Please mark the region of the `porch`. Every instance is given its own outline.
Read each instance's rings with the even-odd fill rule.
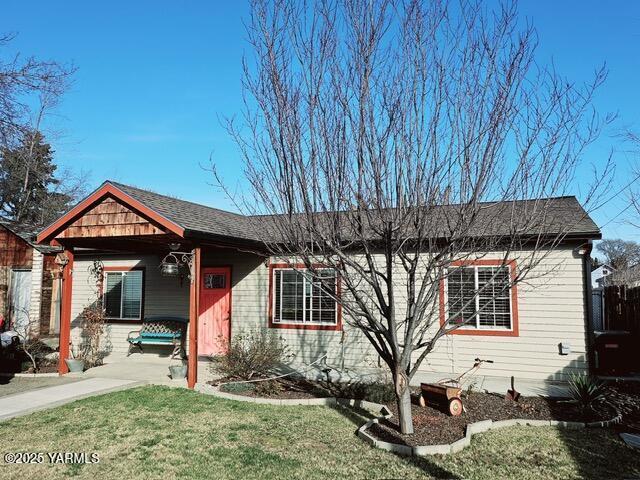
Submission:
[[[57,262],[63,266],[59,374],[66,374],[68,369],[64,359],[68,358],[83,340],[83,313],[101,298],[108,317],[101,342],[104,365],[89,370],[82,375],[136,380],[158,383],[178,384],[169,378],[169,365],[181,364],[180,355],[172,359],[173,345],[147,345],[143,342],[140,349],[128,341],[134,331],[140,331],[149,317],[184,319],[186,326],[180,339],[186,352],[187,376],[186,385],[192,389],[197,381],[204,381],[210,377],[208,365],[210,356],[223,353],[231,334],[232,291],[264,262],[260,254],[241,252],[240,249],[257,249],[257,242],[238,238],[236,215],[125,186],[107,182],[67,214],[39,234],[37,241],[63,247]]]
[[[141,383],[156,385],[161,385],[184,388],[188,387],[187,379],[172,379],[169,374],[169,365],[173,365],[176,363],[169,363],[163,358],[154,358],[149,355],[138,355],[137,357],[133,357],[121,359],[116,359],[108,363],[89,369],[82,373],[71,373],[67,375],[80,378],[103,378],[123,380],[129,380]],[[202,383],[215,377],[207,375],[208,363],[207,359],[198,361],[198,369],[200,376],[197,383]]]

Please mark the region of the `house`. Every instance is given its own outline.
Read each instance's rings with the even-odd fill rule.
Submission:
[[[188,318],[188,386],[207,380],[209,357],[223,352],[223,341],[243,331],[269,328],[281,335],[295,355],[295,365],[308,365],[327,355],[323,367],[346,376],[380,373],[380,360],[359,329],[355,329],[330,297],[315,303],[308,302],[311,289],[287,264],[266,254],[260,238],[260,217],[249,217],[181,200],[126,185],[108,181],[38,235],[38,243],[63,247],[64,261],[60,342],[61,350],[60,374],[68,370],[62,359],[69,354],[69,343],[76,346],[80,339],[80,314],[96,300],[96,287],[90,276],[95,260],[102,262],[104,273],[102,292],[109,319],[104,338],[105,362],[123,361],[129,354],[128,333],[139,328],[142,318],[164,316]],[[599,230],[574,197],[560,197],[549,200],[564,224],[572,225],[563,242],[545,257],[545,264],[537,267],[548,275],[533,275],[529,281],[514,286],[498,308],[474,327],[466,327],[443,337],[414,380],[448,377],[469,368],[477,356],[495,361],[483,370],[487,377],[507,379],[511,376],[539,383],[566,379],[569,373],[587,371],[588,303],[590,296],[590,255],[592,239],[600,238]],[[465,263],[465,269],[473,270],[475,282],[481,282],[483,268],[495,268],[501,253],[487,253],[482,261]],[[445,296],[455,295],[448,285],[441,286],[441,306]],[[337,289],[339,280],[329,272],[326,280]],[[180,271],[169,264],[184,262]],[[513,261],[503,268],[515,269],[518,265]],[[141,355],[156,355],[150,349]]]
[[[605,283],[605,278],[611,274],[615,273],[616,270],[612,267],[606,264],[602,264],[591,272],[591,283],[593,289],[600,288],[604,287]]]
[[[57,335],[59,326],[59,312],[56,306],[56,298],[61,284],[54,278],[57,267],[55,263],[55,256],[59,248],[36,244],[33,229],[23,225],[5,221],[0,223],[0,315],[4,320],[4,329],[30,322],[40,335]]]

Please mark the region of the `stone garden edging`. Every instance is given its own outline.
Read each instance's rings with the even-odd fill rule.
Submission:
[[[428,445],[414,447],[380,440],[367,432],[370,427],[381,420],[391,418],[392,414],[384,405],[363,400],[346,399],[334,397],[305,399],[275,399],[251,397],[223,392],[217,387],[205,384],[197,384],[195,389],[201,393],[212,395],[222,398],[252,403],[285,406],[301,405],[318,406],[344,406],[357,407],[381,413],[381,415],[367,422],[356,431],[357,435],[367,443],[377,448],[406,456],[424,456],[438,454],[444,455],[456,453],[469,446],[473,435],[496,429],[517,426],[552,426],[570,429],[597,428],[607,427],[619,423],[622,418],[621,413],[610,420],[586,423],[579,422],[548,420],[518,419],[512,419],[496,421],[484,420],[466,425],[465,437],[450,444]]]
[[[57,377],[61,375],[56,372],[50,372],[48,373],[0,373],[0,377],[7,377],[14,378],[12,377],[25,378],[36,378]]]
[[[334,397],[319,398],[299,399],[274,399],[246,396],[233,394],[221,391],[219,388],[206,384],[197,383],[195,389],[198,392],[215,396],[221,398],[251,403],[272,405],[285,406],[307,405],[308,406],[332,406],[355,407],[365,409],[379,414],[382,413],[382,417],[392,416],[386,406],[377,403],[364,400],[349,399]]]
[[[466,425],[465,437],[450,444],[415,446],[415,447],[379,440],[366,431],[374,424],[385,418],[389,418],[391,415],[375,418],[369,421],[357,430],[357,435],[372,446],[405,456],[422,456],[438,454],[442,455],[453,454],[458,452],[469,446],[473,435],[496,429],[517,426],[552,426],[570,429],[597,428],[607,427],[619,423],[623,416],[619,414],[610,420],[589,423],[551,420],[517,419],[499,420],[501,421],[484,420]]]

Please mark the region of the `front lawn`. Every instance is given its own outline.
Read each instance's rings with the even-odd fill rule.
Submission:
[[[280,407],[228,401],[186,390],[163,387],[143,387],[86,399],[65,406],[0,423],[0,452],[98,452],[100,463],[81,465],[0,465],[0,478],[13,479],[65,478],[71,476],[90,479],[205,478],[227,479],[244,478],[278,479],[377,478],[573,478],[617,478],[640,474],[640,455],[627,447],[609,432],[597,430],[574,431],[520,427],[494,431],[475,437],[470,448],[454,456],[423,459],[406,459],[368,446],[355,436],[354,431],[364,421],[362,416],[350,411],[320,407]]]

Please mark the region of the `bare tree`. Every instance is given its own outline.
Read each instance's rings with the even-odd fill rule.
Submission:
[[[30,219],[29,223],[44,224],[57,217],[69,204],[85,193],[86,173],[74,174],[68,170],[62,171],[54,178],[52,173],[56,168],[47,156],[43,157],[43,132],[48,119],[59,105],[61,99],[69,87],[76,67],[51,61],[43,61],[30,57],[24,59],[20,56],[4,53],[16,35],[8,34],[0,36],[0,58],[0,146],[4,155],[13,156],[18,166],[10,170],[5,164],[5,170],[2,174],[2,200],[6,195],[18,200],[12,207],[10,214],[3,210],[2,215],[21,223],[24,211],[35,208],[43,210],[39,219]],[[39,188],[48,191],[47,201],[38,203],[34,194]],[[53,137],[55,132],[49,131],[47,137]],[[0,207],[5,210],[5,205],[1,202]],[[18,192],[15,185],[19,180]],[[54,152],[50,148],[48,156]],[[19,174],[19,179],[11,178]]]
[[[72,66],[67,66],[51,61],[42,61],[33,57],[23,58],[19,55],[4,54],[0,59],[0,145],[7,146],[12,146],[21,135],[25,128],[37,129],[46,113],[56,106],[59,100],[68,87],[71,76],[76,69]],[[0,34],[0,51],[6,49],[16,34]],[[34,104],[38,105],[34,110]]]
[[[635,227],[640,229],[640,189],[637,185],[637,181],[640,177],[640,160],[634,167],[632,177],[634,180],[629,193],[630,206],[632,213],[632,217],[629,223]],[[634,132],[627,132],[627,139],[631,144],[638,158],[640,159],[640,135]]]
[[[348,323],[359,328],[388,367],[395,385],[401,432],[413,432],[409,383],[441,337],[472,320],[478,295],[489,298],[480,308],[492,308],[493,298],[540,271],[536,268],[574,226],[556,211],[552,197],[569,193],[584,150],[597,136],[609,117],[601,118],[590,108],[593,93],[606,77],[605,69],[597,70],[591,84],[570,84],[553,70],[535,63],[536,33],[530,25],[519,25],[515,4],[509,3],[489,13],[478,0],[453,5],[443,2],[376,0],[320,0],[301,3],[293,0],[254,0],[247,32],[254,54],[244,62],[245,115],[240,123],[230,119],[228,128],[242,151],[249,193],[235,200],[244,213],[263,216],[259,232],[271,254],[293,264],[304,263],[306,274],[341,305]],[[490,253],[500,259],[484,286],[462,301],[447,305],[449,322],[439,323],[440,284],[453,272],[454,261],[478,260]],[[592,202],[603,192],[593,186],[580,193],[585,204]],[[606,178],[610,171],[609,163],[598,178]],[[327,276],[326,269],[334,269],[337,279]]]
[[[20,349],[25,353],[32,363],[33,373],[37,372],[38,367],[37,363],[38,355],[46,349],[46,345],[40,341],[40,319],[32,317],[28,309],[22,309],[15,312],[16,319],[10,329],[15,332],[20,341]]]
[[[605,262],[615,269],[622,271],[640,262],[640,244],[636,242],[619,239],[604,239],[595,247],[605,256]]]

